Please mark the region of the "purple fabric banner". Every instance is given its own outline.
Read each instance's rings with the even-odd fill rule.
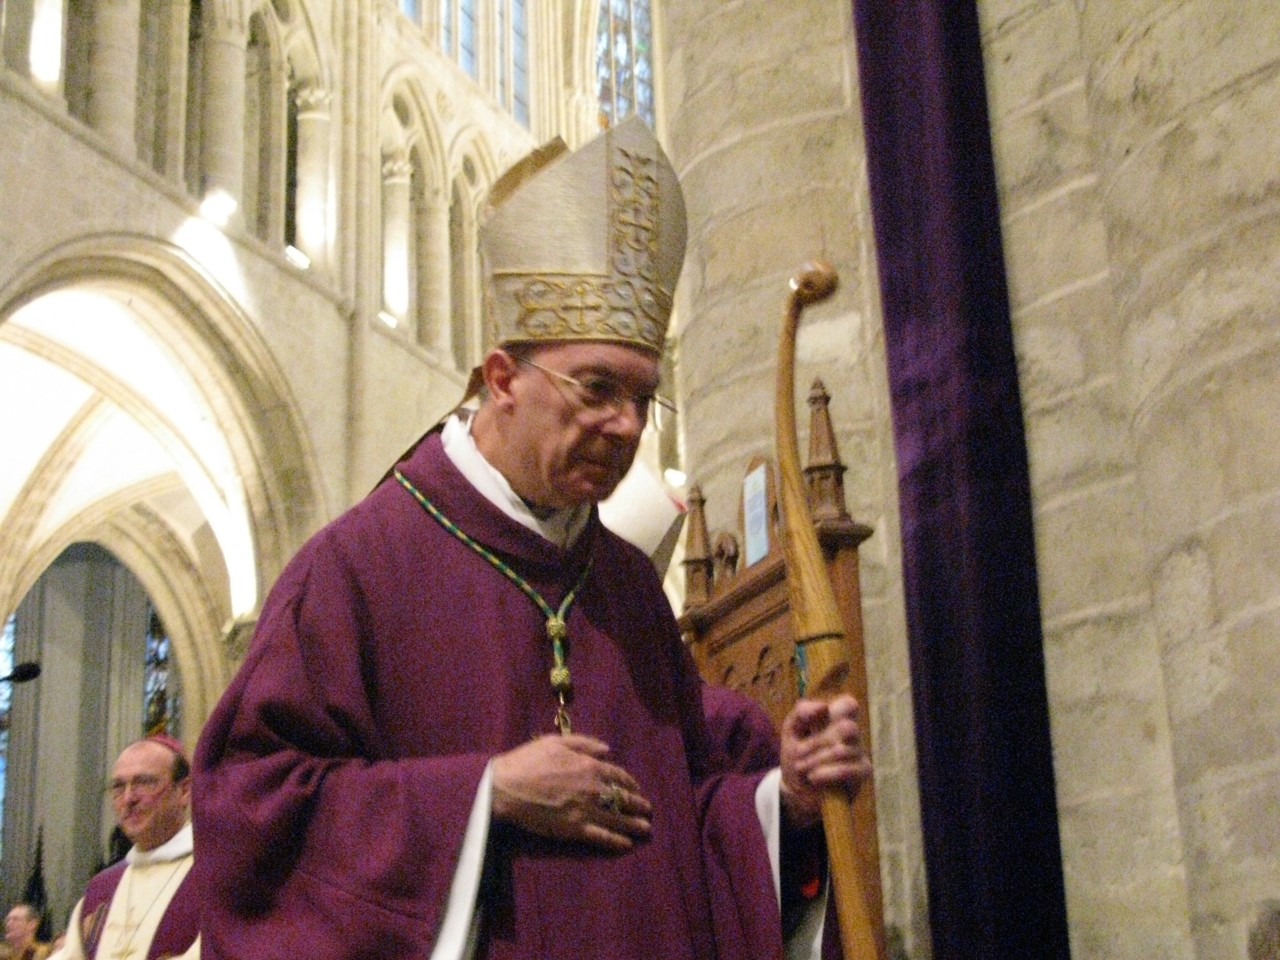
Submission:
[[[854,7],[899,476],[906,601],[933,948],[935,960],[1052,960],[1069,957],[1026,452],[1005,277],[977,14],[973,0],[856,0]]]

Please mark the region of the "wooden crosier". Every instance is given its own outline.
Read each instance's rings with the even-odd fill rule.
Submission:
[[[775,407],[775,437],[779,470],[779,492],[789,603],[797,649],[803,653],[807,696],[828,700],[842,693],[853,693],[844,627],[814,527],[800,465],[795,419],[794,386],[795,344],[800,314],[806,306],[828,298],[835,289],[838,280],[831,266],[811,262],[793,277],[779,345]],[[853,801],[841,790],[825,791],[821,804],[831,878],[845,960],[885,960],[885,947],[882,923],[862,884]],[[861,703],[865,719],[868,705]]]

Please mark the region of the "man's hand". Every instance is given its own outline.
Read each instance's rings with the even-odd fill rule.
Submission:
[[[586,843],[617,851],[630,849],[636,840],[649,836],[651,805],[640,791],[638,783],[625,770],[604,760],[610,750],[606,744],[587,735],[544,735],[494,758],[492,765],[493,779],[492,813],[495,818],[542,837]]]
[[[863,744],[859,719],[860,709],[855,698],[842,694],[828,703],[815,700],[800,700],[784,719],[781,731],[781,801],[786,822],[795,829],[815,825],[821,819],[820,796],[824,788],[844,789],[852,799],[873,772]]]

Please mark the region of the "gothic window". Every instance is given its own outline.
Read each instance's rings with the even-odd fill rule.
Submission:
[[[529,33],[527,0],[495,0],[496,36],[500,45],[497,51],[497,95],[500,103],[523,125],[529,126]]]
[[[479,81],[478,48],[477,44],[478,0],[440,0],[441,45],[444,52],[455,60],[469,76]]]
[[[420,23],[421,12],[420,7],[419,0],[399,0],[399,5],[400,11],[408,17],[413,23]]]
[[[652,25],[649,0],[602,0],[597,35],[597,75],[601,128],[615,125],[632,114],[639,114],[650,126],[654,126],[654,106],[652,60]]]
[[[176,666],[172,661],[172,644],[167,632],[154,607],[148,604],[148,624],[145,640],[143,706],[143,730],[146,735],[162,732],[179,737],[181,729],[181,689]]]
[[[523,125],[530,124],[530,0],[439,0],[439,38],[442,51],[457,62],[464,71],[491,94],[498,103]]]

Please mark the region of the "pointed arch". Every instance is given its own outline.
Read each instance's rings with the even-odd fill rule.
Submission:
[[[449,244],[445,157],[437,119],[427,102],[419,71],[407,64],[389,74],[383,86],[380,134],[382,157],[382,236],[384,313],[406,329],[407,335],[441,359],[451,363],[450,287],[448,282],[451,260]]]
[[[94,295],[126,312],[148,343],[174,363],[175,377],[183,380],[211,423],[209,435],[196,437],[151,397],[124,393],[106,370],[94,371],[88,358],[75,373],[124,412],[132,427],[171,453],[170,489],[187,493],[180,510],[197,512],[193,527],[212,540],[203,545],[227,567],[228,584],[221,588],[204,575],[204,595],[218,599],[223,630],[236,618],[253,618],[263,593],[296,547],[325,514],[316,477],[318,471],[287,382],[259,334],[235,303],[187,253],[170,244],[135,236],[102,235],[82,238],[53,249],[23,270],[0,294],[0,341],[40,338],[13,321],[22,311],[46,298],[70,293]],[[92,528],[156,529],[127,522],[119,505],[105,516],[74,510],[54,531],[40,528],[41,519],[6,518],[0,532],[7,539],[26,527],[25,551],[40,552],[41,543],[80,538]],[[24,489],[17,503],[47,503],[83,451],[73,449],[55,472],[45,460],[37,464],[25,486],[44,485],[38,497]],[[172,594],[189,598],[182,615],[169,618],[208,625],[211,614],[196,609],[191,588],[172,588]],[[0,581],[0,599],[14,605],[20,571],[10,569]],[[50,369],[68,369],[75,362],[44,341]],[[213,463],[211,451],[200,447],[211,437],[222,444],[226,462]],[[225,516],[211,516],[209,504],[225,509]],[[155,505],[155,497],[137,498],[133,502]],[[188,546],[194,560],[200,550]]]

